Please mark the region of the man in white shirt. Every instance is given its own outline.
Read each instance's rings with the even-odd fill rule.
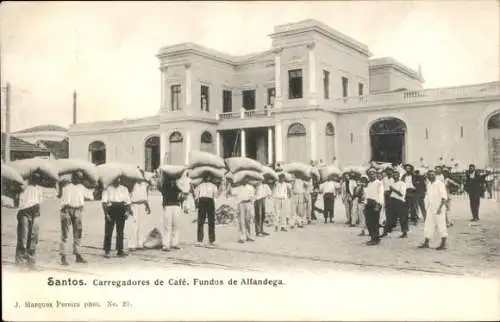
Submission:
[[[324,207],[324,211],[325,225],[330,219],[330,223],[333,223],[334,213],[334,207],[335,197],[337,193],[340,188],[339,184],[330,177],[325,182],[321,184],[320,188],[320,192],[323,193]]]
[[[254,211],[255,189],[251,184],[250,186],[248,177],[244,177],[242,181],[240,186],[231,189],[231,194],[236,196],[238,203],[238,213],[239,235],[239,243],[243,243],[246,241],[254,242],[252,238],[251,224],[254,219]]]
[[[434,231],[436,228],[441,239],[441,245],[435,249],[442,250],[446,249],[446,243],[448,234],[447,230],[445,213],[448,196],[445,185],[442,181],[436,179],[436,175],[435,170],[429,170],[428,175],[429,183],[428,183],[426,200],[427,212],[427,216],[425,221],[424,234],[425,239],[423,244],[420,245],[419,248],[429,248],[430,239],[433,237]]]
[[[74,172],[71,177],[71,182],[65,185],[60,191],[61,211],[61,240],[59,249],[59,253],[61,257],[61,264],[66,266],[69,265],[66,256],[66,245],[68,238],[70,226],[72,226],[73,232],[73,253],[76,258],[76,263],[86,263],[81,254],[80,250],[83,227],[82,223],[83,207],[84,209],[85,200],[92,200],[93,197],[89,190],[82,184],[83,176],[80,172]]]
[[[401,238],[407,238],[408,226],[408,214],[406,211],[405,206],[406,184],[400,180],[400,173],[396,170],[392,172],[392,177],[393,181],[389,187],[388,193],[384,193],[390,197],[385,198],[386,206],[385,204],[386,214],[386,222],[384,227],[384,231],[381,237],[387,236],[396,226],[397,219],[399,218],[401,226],[402,233]]]
[[[275,208],[275,231],[281,230],[282,231],[288,231],[287,214],[288,209],[287,205],[287,201],[291,194],[291,190],[289,186],[285,181],[285,174],[280,172],[279,177],[279,181],[275,185],[273,193],[273,196]]]
[[[18,206],[17,221],[17,242],[15,260],[17,265],[27,265],[28,268],[36,270],[35,263],[36,248],[39,238],[39,230],[40,204],[43,200],[43,192],[39,183],[41,179],[40,174],[36,173],[27,180],[27,184],[23,191],[19,195],[16,201]]]
[[[371,167],[367,172],[369,182],[366,188],[366,204],[364,210],[365,214],[365,218],[366,224],[371,240],[367,242],[367,246],[376,245],[380,243],[379,227],[380,217],[380,213],[381,209],[384,205],[384,192],[382,183],[377,179],[377,171]]]
[[[344,175],[344,179],[341,186],[341,196],[343,203],[345,207],[346,221],[345,223],[348,225],[352,225],[352,214],[353,200],[353,196],[354,188],[356,187],[356,183],[355,181],[351,179],[351,177],[350,173],[345,173]]]
[[[291,216],[292,220],[290,225],[293,230],[296,224],[298,228],[303,228],[305,223],[305,203],[304,196],[306,192],[305,186],[305,182],[299,178],[295,178],[292,185],[292,212]]]
[[[130,194],[127,188],[121,184],[121,178],[119,177],[114,180],[111,186],[104,190],[101,201],[105,212],[105,227],[104,246],[105,258],[110,258],[111,242],[113,232],[116,225],[116,248],[118,257],[126,257],[128,254],[124,252],[124,234],[125,222],[131,211],[130,209],[131,201]]]
[[[382,210],[381,212],[384,212],[386,218],[386,222],[387,222],[388,212],[390,212],[391,211],[387,208],[390,207],[390,194],[391,196],[390,186],[396,181],[393,177],[393,170],[390,168],[386,168],[383,173],[382,180],[381,179],[384,189],[384,196],[385,206]]]
[[[139,169],[143,179],[135,183],[131,195],[131,208],[132,214],[128,220],[127,238],[129,251],[134,251],[137,249],[143,249],[144,238],[143,223],[145,216],[150,214],[151,212],[150,206],[148,200],[148,194],[149,182],[145,178],[143,169]]]
[[[256,236],[265,236],[270,235],[264,231],[264,224],[266,211],[265,200],[271,196],[271,191],[267,183],[263,182],[258,182],[256,189],[255,201],[254,205],[255,219],[255,228]]]
[[[198,209],[197,232],[197,241],[198,245],[202,245],[204,238],[204,231],[205,221],[208,220],[209,246],[215,246],[216,235],[215,234],[215,200],[219,194],[219,190],[216,185],[211,182],[209,175],[205,175],[201,184],[196,187],[194,195],[196,205]]]

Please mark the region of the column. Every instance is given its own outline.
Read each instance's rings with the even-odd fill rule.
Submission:
[[[162,132],[160,135],[160,166],[161,166],[167,163],[168,160],[166,160],[166,150],[167,140],[166,133]]]
[[[275,131],[276,151],[276,162],[283,162],[283,146],[282,131],[282,127],[281,123],[279,123],[275,125]]]
[[[281,108],[282,106],[282,100],[281,79],[281,57],[280,57],[282,50],[282,48],[277,48],[272,51],[275,55],[275,69],[274,67],[275,75],[275,97],[274,108]]]
[[[310,135],[310,142],[311,146],[310,151],[310,159],[312,160],[316,160],[317,158],[317,149],[316,122],[315,120],[311,120],[309,135]]]
[[[241,129],[240,141],[241,151],[241,157],[246,157],[246,133],[244,129]]]
[[[185,164],[188,165],[189,163],[189,157],[191,149],[191,132],[187,131],[186,133],[185,142],[186,142],[185,149]]]
[[[269,127],[268,130],[268,142],[267,146],[268,150],[267,155],[267,162],[268,164],[272,164],[273,162],[273,134],[272,127]]]
[[[315,46],[315,42],[310,42],[312,43],[307,44],[308,52],[308,58],[309,66],[308,64],[309,76],[309,104],[312,105],[316,105],[316,72],[315,55],[314,50]]]
[[[186,109],[190,111],[191,109],[192,89],[192,78],[191,65],[192,64],[188,63],[184,65],[186,70],[185,79],[185,86],[186,102],[185,100],[186,105]]]
[[[165,78],[166,69],[160,68],[160,72],[161,92],[161,105],[160,107],[162,111],[167,109],[166,98],[166,93],[168,93],[166,89],[166,81],[165,83],[166,76]]]
[[[220,157],[222,157],[221,154],[221,135],[219,131],[216,131],[216,155]]]

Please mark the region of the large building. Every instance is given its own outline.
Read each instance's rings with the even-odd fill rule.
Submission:
[[[500,167],[500,82],[423,90],[422,70],[414,71],[390,57],[373,59],[367,46],[315,20],[276,26],[271,36],[272,49],[244,56],[231,56],[189,42],[162,48],[157,56],[160,62],[161,80],[161,108],[157,115],[140,119],[74,124],[69,129],[70,157],[87,158],[95,163],[119,161],[137,164],[151,171],[161,163],[184,164],[188,162],[189,152],[195,149],[210,151],[224,157],[239,155],[255,158],[263,163],[321,160],[328,164],[335,158],[340,165],[365,164],[370,161],[418,162],[422,157],[425,163],[454,159],[464,164],[472,162],[480,166]]]

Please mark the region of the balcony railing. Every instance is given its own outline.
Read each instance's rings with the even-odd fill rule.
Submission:
[[[409,104],[413,103],[431,101],[473,97],[483,97],[500,95],[500,82],[492,82],[494,83],[478,84],[468,86],[452,87],[431,89],[410,91],[406,91],[386,93],[357,97],[351,97],[341,98],[334,100],[332,107],[337,108],[342,108],[366,106],[372,106],[405,103]]]
[[[269,117],[273,114],[271,109],[259,110],[247,110],[241,109],[241,111],[239,112],[231,112],[221,113],[217,114],[217,119],[220,120],[241,119],[247,119],[264,118]]]

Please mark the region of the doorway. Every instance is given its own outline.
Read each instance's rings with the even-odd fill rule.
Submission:
[[[375,122],[370,128],[371,156],[371,161],[393,163],[399,164],[405,162],[405,145],[406,125],[402,120],[395,118],[390,118]]]

